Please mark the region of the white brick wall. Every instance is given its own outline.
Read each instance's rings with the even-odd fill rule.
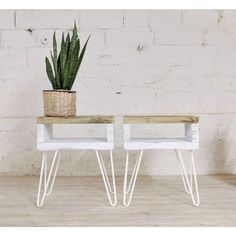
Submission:
[[[70,31],[76,19],[83,43],[90,33],[91,37],[83,63],[73,88],[78,91],[77,100],[77,110],[79,115],[100,114],[114,114],[116,118],[116,142],[115,161],[117,174],[123,174],[124,168],[124,153],[122,149],[122,116],[128,114],[171,114],[192,113],[200,116],[200,149],[196,153],[196,164],[197,170],[200,174],[217,173],[236,173],[236,141],[235,137],[236,125],[236,65],[236,11],[227,10],[223,11],[205,10],[192,11],[162,10],[57,10],[6,10],[0,12],[0,175],[14,175],[39,174],[41,155],[35,148],[36,142],[36,133],[35,118],[43,113],[41,90],[50,89],[50,85],[46,77],[44,57],[49,55],[52,45],[52,34],[55,29],[59,38],[62,31]],[[59,175],[95,175],[100,173],[93,152],[87,151],[77,152],[64,150],[62,163]],[[178,174],[178,169],[172,151],[150,151],[145,153],[141,169],[142,174],[162,175],[167,174]],[[153,135],[157,132],[166,136],[167,129],[159,127],[155,130],[154,128],[140,129],[136,134]],[[81,133],[94,135],[95,130],[91,128],[87,132],[84,128]],[[169,130],[174,135],[180,131],[178,127]],[[59,133],[67,132],[72,135],[70,131],[61,129]]]
[[[0,28],[3,29],[14,29],[15,27],[15,22],[14,11],[12,10],[4,10],[6,11],[1,11],[0,20]]]
[[[71,29],[74,25],[70,23],[73,22],[79,19],[79,11],[67,10],[56,10],[58,11],[50,10],[18,10],[16,12],[16,28],[19,29]]]
[[[80,12],[80,21],[81,27],[84,31],[85,29],[94,30],[115,29],[119,29],[123,28],[123,24],[124,18],[123,20],[124,15],[123,11],[119,10],[108,10],[110,11],[104,10],[94,10],[86,11],[84,10]]]

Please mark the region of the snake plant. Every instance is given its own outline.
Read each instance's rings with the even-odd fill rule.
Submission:
[[[53,89],[71,90],[82,61],[84,56],[84,55],[90,36],[89,36],[80,53],[80,40],[77,33],[76,22],[74,25],[72,38],[68,32],[65,40],[64,33],[62,33],[62,37],[60,51],[58,55],[58,53],[56,37],[56,33],[54,31],[53,38],[53,53],[50,51],[51,55],[52,65],[47,57],[45,58],[47,75],[52,85]]]

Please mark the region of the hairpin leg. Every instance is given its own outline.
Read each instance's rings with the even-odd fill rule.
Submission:
[[[186,192],[190,194],[192,201],[194,206],[199,206],[200,202],[198,187],[196,174],[194,160],[193,156],[193,152],[191,149],[190,154],[190,163],[189,178],[182,158],[181,152],[178,150],[176,150],[176,153],[178,160],[181,173],[181,176],[184,184],[185,190]],[[193,190],[193,184],[195,187],[195,193],[196,197],[194,197]]]
[[[114,193],[111,187],[108,175],[106,169],[103,159],[103,157],[101,153],[102,152],[99,153],[101,164],[103,171],[106,182],[110,193]]]
[[[42,161],[40,177],[38,190],[37,201],[37,206],[41,208],[44,202],[45,198],[46,195],[50,195],[52,191],[54,185],[55,179],[57,172],[60,160],[59,151],[55,151],[55,152],[50,169],[48,175],[47,174],[47,153],[45,152],[43,152],[43,157]],[[43,189],[42,186],[42,181],[43,183]]]
[[[136,161],[132,174],[128,187],[127,189],[127,179],[128,171],[129,153],[127,149],[126,157],[126,161],[125,172],[124,178],[123,195],[123,202],[124,206],[129,206],[131,202],[134,189],[138,173],[141,161],[143,154],[143,150],[140,151],[140,154]],[[127,202],[126,199],[126,198],[129,193],[129,198]]]
[[[95,150],[97,158],[101,172],[104,183],[104,184],[109,201],[111,205],[111,206],[115,206],[117,203],[116,187],[115,178],[114,167],[113,163],[113,159],[112,150],[110,150],[110,159],[111,163],[112,181],[113,188],[112,190],[111,186],[107,173],[105,165],[102,157],[99,153],[98,150]],[[113,200],[112,202],[111,195],[113,195]]]

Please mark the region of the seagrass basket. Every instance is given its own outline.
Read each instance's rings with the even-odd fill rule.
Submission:
[[[67,117],[76,115],[76,93],[75,91],[65,90],[44,90],[43,93],[44,111],[44,115],[47,116]]]

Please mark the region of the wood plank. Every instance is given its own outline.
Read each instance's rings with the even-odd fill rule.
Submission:
[[[109,124],[114,123],[114,116],[85,116],[67,117],[47,117],[43,116],[41,117],[37,117],[37,124]]]
[[[126,124],[143,124],[160,123],[199,123],[199,117],[195,116],[124,116],[123,123]]]

